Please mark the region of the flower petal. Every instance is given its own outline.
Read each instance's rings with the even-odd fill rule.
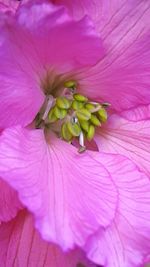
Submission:
[[[96,27],[96,28],[101,34],[106,42],[111,40],[114,30],[119,31],[119,28],[121,28],[121,23],[126,23],[126,27],[125,28],[129,27],[132,25],[129,26],[129,21],[130,19],[133,23],[136,15],[138,19],[138,12],[145,13],[143,12],[145,7],[149,7],[147,1],[133,0],[135,1],[113,0],[107,0],[109,1],[101,0],[102,1],[96,0],[76,0],[72,1],[68,0],[51,0],[52,3],[65,6],[69,10],[70,14],[74,17],[74,19],[78,20],[82,18],[87,15],[92,18]],[[144,25],[146,30],[150,27],[149,26],[148,24],[143,25],[145,21],[141,21],[140,28],[139,30],[136,24],[136,29],[140,31],[143,27],[142,26]],[[134,11],[133,16],[129,13],[134,9]],[[134,38],[134,35],[129,37]],[[119,39],[118,35],[115,37]],[[113,45],[113,41],[111,44]],[[126,29],[121,29],[124,30]]]
[[[44,100],[44,95],[39,86],[36,80],[36,76],[32,68],[35,62],[31,62],[31,58],[34,58],[34,54],[32,50],[32,45],[28,42],[32,40],[28,40],[26,43],[26,35],[22,30],[22,34],[17,27],[13,27],[8,20],[1,28],[0,47],[0,56],[1,60],[0,69],[0,89],[1,87],[0,95],[1,99],[0,112],[0,128],[4,128],[8,127],[12,125],[20,124],[24,126],[32,122],[35,116],[38,112]],[[20,39],[22,40],[22,44],[20,44]],[[23,52],[27,52],[28,50],[28,55]]]
[[[97,31],[99,31],[104,27],[105,23],[108,23],[113,11],[115,14],[115,11],[119,4],[119,1],[121,2],[121,0],[113,1],[114,0],[107,0],[107,2],[104,0],[98,1],[100,0],[76,0],[72,1],[68,0],[51,0],[51,2],[57,5],[61,5],[66,6],[72,17],[77,20],[78,20],[82,18],[87,15],[92,18],[96,27]]]
[[[59,70],[64,73],[64,72],[73,70],[76,68],[78,69],[84,66],[92,65],[96,63],[103,55],[103,51],[101,41],[98,34],[96,33],[94,25],[91,20],[86,17],[79,21],[75,21],[69,16],[64,7],[58,7],[52,4],[48,1],[43,1],[42,3],[39,1],[30,1],[26,4],[21,6],[17,12],[18,16],[18,22],[22,27],[27,29],[30,33],[32,32],[34,40],[36,43],[36,48],[39,55],[41,64],[46,67],[55,70],[57,75]]]
[[[13,129],[8,129],[4,131],[1,137],[0,148],[0,173],[5,180],[17,190],[22,201],[35,215],[36,219],[36,226],[42,234],[43,238],[61,245],[63,249],[67,249],[76,245],[83,245],[90,234],[96,230],[101,226],[105,227],[109,225],[113,218],[115,213],[117,197],[116,190],[108,173],[104,166],[99,162],[99,158],[103,156],[96,152],[88,152],[81,154],[78,153],[76,148],[68,144],[53,136],[47,137],[47,143],[42,130],[33,130],[31,131],[17,127]]]
[[[112,225],[102,232],[98,233],[91,238],[88,243],[86,249],[89,253],[89,257],[95,262],[108,267],[140,267],[150,250],[150,220],[148,219],[150,216],[150,183],[148,178],[144,174],[139,172],[135,165],[129,160],[121,156],[109,156],[106,158],[101,158],[101,162],[106,165],[110,173],[115,177],[114,182],[118,190],[119,196],[118,208],[116,212],[116,216]]]
[[[32,216],[25,211],[21,211],[15,219],[8,223],[1,224],[0,229],[0,266],[3,267],[17,266],[18,267],[24,267],[28,266],[33,267],[42,267],[40,266],[47,267],[78,267],[79,262],[83,264],[82,266],[91,267],[97,267],[86,259],[85,255],[81,250],[77,248],[72,251],[68,253],[64,253],[60,248],[52,244],[46,242],[42,240],[38,232],[34,229]]]
[[[0,12],[10,12],[15,13],[19,5],[19,1],[15,0],[0,0]]]
[[[44,100],[44,86],[49,88],[54,87],[54,78],[58,80],[58,76],[76,68],[80,68],[87,65],[95,64],[102,55],[102,46],[98,36],[95,32],[93,24],[86,18],[78,22],[74,22],[67,14],[63,8],[57,8],[49,4],[45,0],[41,3],[38,1],[31,1],[25,5],[20,5],[17,11],[17,15],[13,17],[9,16],[1,19],[0,54],[1,61],[0,68],[1,105],[0,108],[0,126],[2,128],[17,124],[26,125],[32,121],[38,112]],[[51,84],[48,83],[45,85],[47,77],[49,77]]]
[[[120,113],[120,116],[124,117],[131,121],[135,121],[146,120],[150,119],[150,105],[144,105],[142,106],[138,106],[138,107],[134,109],[130,109]]]
[[[150,100],[150,89],[149,91],[150,83],[149,75],[150,63],[150,41],[149,43],[150,35],[150,26],[148,22],[150,15],[150,5],[149,1],[133,0],[135,1],[111,0],[100,0],[102,1],[94,0],[90,1],[80,0],[71,1],[67,0],[54,0],[55,3],[65,4],[76,19],[79,19],[85,15],[91,16],[99,32],[102,39],[105,50],[105,55],[101,61],[92,68],[79,74],[78,78],[81,90],[84,93],[95,100],[110,102],[114,111],[119,111],[140,105],[149,104]]]
[[[116,115],[110,116],[108,122],[103,129],[100,130],[98,135],[96,135],[95,140],[100,151],[108,153],[113,153],[123,155],[130,159],[143,171],[150,177],[150,153],[149,149],[150,145],[150,119],[143,120],[145,112],[145,107],[139,108],[131,112],[134,120],[136,116],[139,119],[143,119],[139,121],[129,121],[121,117]],[[129,118],[130,116],[128,111]],[[147,114],[145,117],[147,118]]]
[[[17,212],[22,208],[22,206],[18,198],[18,194],[5,182],[1,179],[0,180],[0,221],[8,221],[16,216]]]

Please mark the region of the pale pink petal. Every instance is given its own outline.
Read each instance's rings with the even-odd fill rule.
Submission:
[[[35,130],[31,131],[17,127],[12,129],[5,130],[1,136],[0,153],[0,173],[7,182],[18,191],[21,200],[34,214],[36,218],[36,226],[42,234],[43,238],[61,245],[64,250],[74,246],[74,244],[83,245],[90,234],[91,234],[101,226],[105,227],[109,225],[113,218],[115,213],[117,197],[116,190],[106,167],[99,162],[99,158],[103,156],[97,152],[86,152],[80,155],[76,148],[69,144],[53,136],[47,137],[47,143],[44,134],[42,130]]]
[[[60,248],[50,243],[48,243],[42,240],[38,232],[34,229],[32,216],[25,211],[21,211],[15,219],[8,223],[1,224],[0,229],[0,267],[12,267],[10,266],[18,267],[53,267],[81,267],[78,263],[83,263],[82,267],[96,267],[96,265],[87,260],[84,254],[81,250],[77,248],[73,250],[68,253],[64,253]]]
[[[38,112],[43,102],[45,86],[49,91],[55,88],[54,83],[58,82],[60,75],[70,71],[66,75],[68,80],[68,75],[72,75],[71,71],[77,68],[78,70],[82,67],[96,63],[103,54],[101,42],[99,38],[95,32],[94,27],[91,21],[85,18],[78,22],[74,22],[67,14],[63,8],[58,8],[45,1],[31,1],[25,5],[21,5],[17,12],[17,16],[12,17],[8,16],[5,18],[0,19],[1,30],[0,43],[0,56],[1,60],[0,69],[1,104],[0,109],[0,126],[2,128],[17,124],[26,125],[32,121]],[[46,85],[46,78],[48,81]]]
[[[108,153],[113,153],[123,155],[130,159],[143,171],[150,177],[150,149],[149,151],[150,145],[150,119],[143,120],[145,112],[145,107],[143,108],[139,108],[136,110],[131,112],[133,118],[137,117],[139,119],[143,119],[139,121],[129,121],[121,117],[116,115],[110,116],[106,125],[98,133],[95,138],[97,144],[100,151]],[[129,111],[128,113],[130,118]],[[147,114],[145,117],[147,118]]]
[[[8,221],[15,217],[18,211],[22,208],[22,204],[20,202],[18,198],[18,195],[14,189],[9,186],[6,182],[1,179],[0,180],[0,222],[3,221]]]
[[[105,48],[105,55],[101,61],[92,68],[79,74],[78,77],[81,91],[96,100],[100,100],[111,103],[113,109],[118,111],[144,104],[149,104],[150,100],[150,89],[149,91],[150,83],[149,75],[150,63],[150,26],[149,22],[150,12],[150,5],[149,1],[133,0],[135,1],[113,0],[91,0],[77,0],[73,1],[65,0],[54,0],[53,3],[63,4],[68,8],[70,12],[77,20],[87,15],[93,19],[97,29],[99,32]]]
[[[101,159],[101,163],[106,165],[110,173],[112,174],[114,182],[118,190],[119,196],[118,208],[116,212],[116,216],[112,225],[102,232],[101,231],[88,240],[86,250],[89,251],[89,258],[96,262],[108,267],[139,267],[143,263],[145,258],[150,253],[150,220],[147,218],[150,218],[150,183],[148,178],[144,174],[139,172],[135,165],[129,160],[121,156],[109,156]]]

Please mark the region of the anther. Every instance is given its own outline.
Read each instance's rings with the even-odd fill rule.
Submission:
[[[82,102],[87,102],[88,100],[88,98],[80,94],[74,94],[73,97],[75,100]]]
[[[69,80],[71,81],[66,81],[64,84],[65,87],[68,88],[75,88],[76,86],[76,82],[73,80]]]
[[[49,111],[48,116],[49,123],[52,123],[58,120],[58,119],[54,113],[54,108],[53,108]]]
[[[100,126],[101,124],[101,123],[97,117],[96,115],[91,114],[90,122],[94,125],[96,126]]]
[[[90,102],[86,104],[86,108],[92,113],[94,113],[98,111],[98,110],[102,108],[102,107],[103,106],[98,103],[92,102]]]
[[[75,110],[76,110],[80,109],[84,107],[84,103],[79,101],[73,100],[72,104],[72,108]]]
[[[89,121],[81,120],[79,122],[81,126],[82,129],[86,132],[88,132],[89,128],[89,124],[90,126]]]
[[[105,109],[106,108],[102,108],[98,110],[97,114],[101,122],[106,122],[107,120],[107,113]]]
[[[53,111],[55,115],[58,119],[62,119],[66,117],[65,116],[67,115],[67,113],[66,109],[61,109],[56,106],[55,106],[53,110]]]
[[[61,129],[61,135],[64,140],[68,141],[68,142],[72,140],[73,137],[69,130],[68,131],[67,123],[63,123]]]
[[[56,104],[59,108],[64,109],[69,109],[71,105],[71,101],[70,101],[65,97],[58,97],[56,100]]]
[[[67,126],[70,133],[75,137],[79,136],[81,131],[81,129],[79,125],[80,124],[69,122],[67,122]]]
[[[89,120],[91,118],[91,114],[87,109],[83,108],[78,110],[77,109],[76,114],[79,120]]]
[[[91,141],[93,139],[95,132],[95,128],[92,124],[91,126],[90,124],[89,129],[87,133],[87,137],[88,141]]]

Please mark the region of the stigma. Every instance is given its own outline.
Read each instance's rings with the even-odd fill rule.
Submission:
[[[54,98],[51,94],[47,96],[43,105],[36,119],[36,125],[40,126],[49,128],[56,133],[58,137],[71,144],[74,140],[78,140],[79,148],[78,152],[81,153],[86,150],[85,142],[86,140],[91,141],[93,140],[95,133],[98,127],[101,127],[102,124],[106,122],[108,117],[106,108],[111,104],[107,103],[100,103],[91,101],[88,97],[77,92],[76,82],[71,80],[64,83],[64,88],[63,93],[59,96]]]

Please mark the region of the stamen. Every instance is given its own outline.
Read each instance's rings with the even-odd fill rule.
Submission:
[[[96,112],[103,107],[102,106],[102,105],[98,103],[94,102],[88,102],[87,106],[86,104],[87,109],[90,109],[91,113],[95,113]],[[90,107],[91,104],[91,109]],[[92,108],[92,106],[93,106],[93,107]]]
[[[91,101],[88,103],[90,103],[94,105],[100,104],[99,103]]]
[[[36,117],[35,122],[36,128],[42,127],[42,128],[47,126],[49,128],[53,131],[61,138],[70,144],[74,139],[78,140],[79,148],[78,152],[81,153],[86,150],[85,142],[86,140],[91,141],[94,137],[96,129],[100,126],[107,121],[107,107],[111,105],[107,102],[101,103],[91,101],[85,96],[76,92],[75,92],[77,84],[76,82],[71,80],[64,83],[64,90],[60,92],[62,92],[62,94],[55,98],[51,95],[47,96],[45,101],[40,111]]]
[[[102,105],[103,107],[107,107],[106,108],[111,106],[111,104],[106,102],[105,101]]]
[[[51,108],[54,102],[54,99],[52,95],[50,95],[46,98],[47,104],[46,102],[46,107],[43,115],[42,118],[44,120],[47,118],[49,111]]]
[[[64,84],[65,87],[67,88],[71,88],[71,89],[76,87],[76,81],[72,80],[68,80],[70,81],[66,81]]]
[[[81,132],[79,136],[79,143],[81,147],[84,147],[84,135],[82,131]]]
[[[81,132],[79,136],[79,141],[80,147],[78,151],[80,153],[84,152],[86,149],[85,145],[84,144],[84,135],[82,131]]]

